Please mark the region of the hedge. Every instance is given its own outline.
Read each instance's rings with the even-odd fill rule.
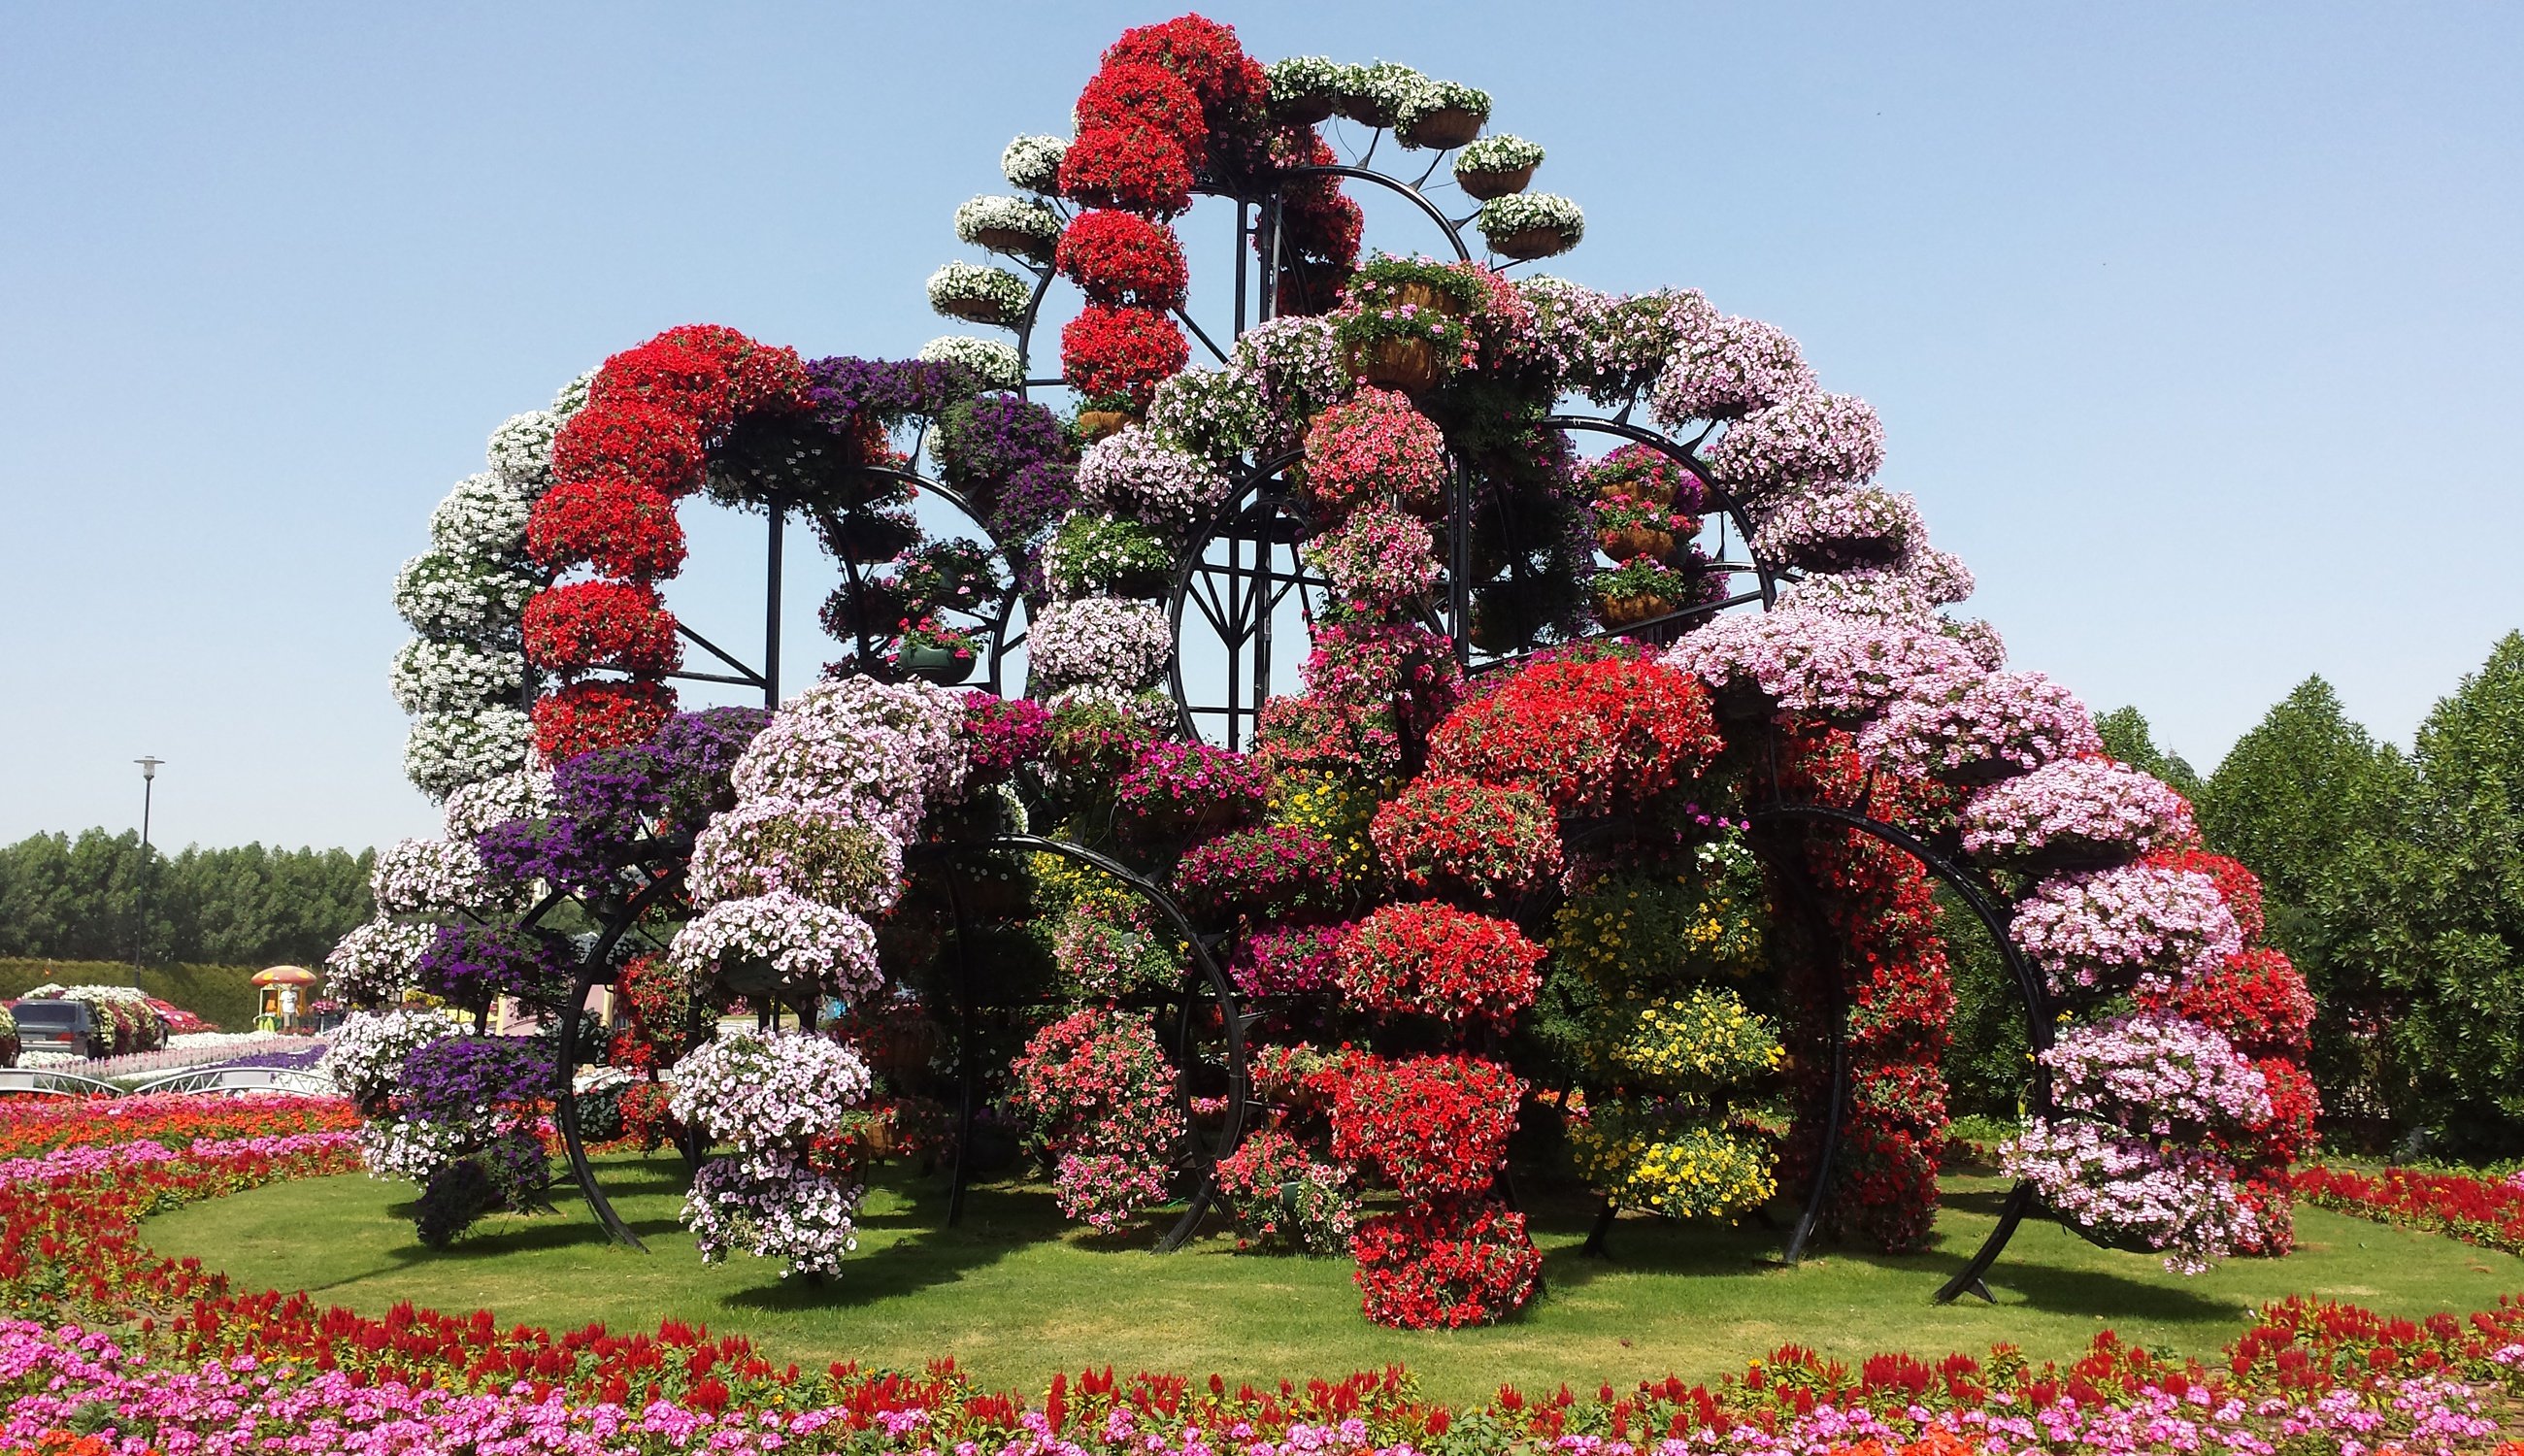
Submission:
[[[185,964],[150,967],[135,975],[130,964],[115,962],[0,958],[0,999],[16,999],[36,986],[47,984],[135,986],[146,994],[184,1008],[226,1031],[251,1031],[260,1003],[259,993],[250,980],[263,967]]]

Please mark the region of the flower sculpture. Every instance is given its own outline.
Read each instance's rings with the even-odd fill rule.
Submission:
[[[995,260],[949,262],[927,284],[934,308],[1017,340],[949,335],[907,362],[803,358],[716,325],[668,329],[502,428],[396,586],[416,636],[390,667],[415,784],[444,801],[445,834],[379,856],[376,919],[334,951],[335,984],[363,1007],[333,1065],[367,1113],[370,1166],[422,1184],[432,1238],[542,1195],[522,1136],[571,1077],[549,1041],[487,1034],[506,1008],[573,1018],[585,985],[612,983],[628,1009],[607,1038],[626,1130],[711,1144],[684,1210],[707,1259],[742,1251],[816,1277],[845,1267],[866,1164],[889,1148],[940,1149],[938,988],[978,977],[1001,1053],[960,1077],[1015,1123],[1064,1213],[1109,1235],[1206,1186],[1255,1249],[1348,1255],[1370,1319],[1447,1328],[1509,1318],[1537,1288],[1541,1262],[1503,1180],[1512,1132],[1553,1118],[1609,1212],[1723,1221],[1827,1175],[1824,1231],[1916,1250],[1934,1221],[1952,988],[1937,892],[1923,863],[1859,825],[1907,825],[2014,894],[2004,928],[2041,974],[2049,1099],[2007,1156],[2052,1211],[2092,1237],[2198,1268],[2230,1250],[2286,1247],[2286,1165],[2311,1135],[2303,978],[2265,947],[2251,876],[2200,848],[2188,806],[2165,784],[2108,758],[2084,704],[2039,673],[2008,671],[1996,631],[1953,615],[1971,574],[1931,543],[1915,498],[1879,486],[1884,431],[1863,400],[1825,392],[1789,335],[1680,289],[1623,296],[1468,262],[1372,254],[1318,124],[1335,115],[1453,162],[1494,261],[1558,255],[1584,234],[1577,204],[1527,190],[1543,149],[1485,128],[1489,95],[1390,63],[1253,62],[1228,27],[1189,16],[1124,33],[1076,99],[1074,136],[1020,136],[999,159],[1008,187],[956,209],[955,238]],[[847,570],[821,616],[843,655],[774,712],[675,710],[684,631],[661,596],[688,554],[677,511],[691,499],[803,517]],[[1311,571],[1298,689],[1255,705],[1250,742],[1199,743],[1165,686],[1211,526],[1261,505]],[[1192,367],[1181,215],[1202,194],[1269,200],[1261,320]],[[1084,299],[1058,335],[1067,413],[1029,397],[1033,328],[1056,283]],[[525,907],[572,901],[624,934],[589,961]],[[1234,1025],[1258,1100],[1238,1104],[1187,1039]],[[1603,406],[1623,445],[1589,460],[1555,414],[1573,395]],[[959,688],[987,658],[995,685],[1021,600],[1027,696]],[[1750,589],[1719,556],[1737,530],[1764,570]],[[764,1030],[704,1036],[709,1011],[744,1007]],[[942,501],[988,540],[932,536]]]

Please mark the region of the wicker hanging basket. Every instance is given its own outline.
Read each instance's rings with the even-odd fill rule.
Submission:
[[[1536,166],[1529,164],[1518,169],[1494,170],[1458,170],[1455,173],[1456,180],[1467,196],[1480,201],[1485,201],[1522,192],[1529,185]]]

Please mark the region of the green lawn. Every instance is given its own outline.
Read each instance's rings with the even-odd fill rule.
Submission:
[[[676,1222],[681,1165],[666,1159],[609,1161],[607,1185],[653,1253],[609,1248],[580,1203],[553,1216],[496,1218],[442,1254],[418,1247],[401,1211],[408,1189],[352,1176],[286,1184],[190,1206],[148,1222],[146,1237],[164,1254],[196,1256],[252,1287],[299,1288],[372,1315],[403,1299],[457,1312],[487,1305],[506,1322],[645,1328],[670,1317],[750,1334],[776,1358],[913,1367],[946,1353],[990,1384],[1040,1387],[1056,1369],[1107,1364],[1264,1382],[1407,1363],[1432,1397],[1482,1398],[1503,1382],[1543,1388],[1664,1376],[1715,1377],[1790,1340],[1849,1358],[1887,1348],[1936,1354],[2013,1340],[2037,1357],[2071,1355],[2106,1326],[2146,1344],[2211,1353],[2258,1301],[2294,1292],[2340,1297],[2403,1315],[2485,1307],[2524,1285],[2524,1259],[2316,1210],[2300,1210],[2301,1251],[2285,1261],[2235,1261],[2194,1281],[2166,1274],[2152,1258],[2099,1250],[2048,1223],[2024,1227],[1990,1280],[1999,1302],[1933,1306],[1929,1296],[1989,1228],[2001,1187],[1991,1178],[1951,1178],[1936,1249],[1901,1259],[1835,1247],[1792,1270],[1764,1264],[1778,1236],[1625,1219],[1608,1262],[1579,1254],[1587,1209],[1576,1202],[1544,1204],[1534,1222],[1548,1258],[1545,1292],[1515,1322],[1477,1332],[1414,1334],[1374,1329],[1359,1316],[1346,1262],[1238,1255],[1218,1237],[1164,1257],[1146,1251],[1154,1232],[1107,1243],[1059,1223],[1044,1189],[1015,1185],[976,1189],[961,1229],[944,1230],[939,1185],[905,1178],[870,1192],[860,1248],[839,1279],[819,1286],[782,1281],[761,1261],[703,1267]]]

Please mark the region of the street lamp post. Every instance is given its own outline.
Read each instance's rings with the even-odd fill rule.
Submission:
[[[150,821],[156,770],[166,761],[152,754],[134,760],[142,768],[144,780],[144,804],[138,889],[139,920],[135,928],[134,958],[135,973],[144,967],[150,862]]]

